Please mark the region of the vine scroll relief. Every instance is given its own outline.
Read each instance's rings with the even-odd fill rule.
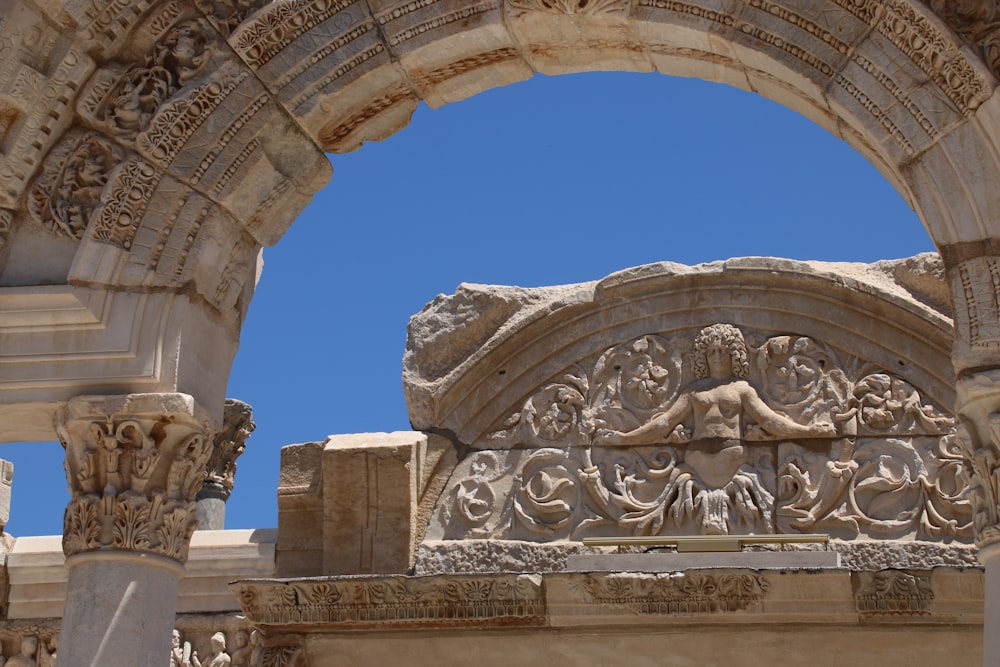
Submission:
[[[956,429],[955,419],[903,377],[853,356],[841,359],[830,346],[806,336],[747,333],[730,324],[713,324],[691,335],[645,335],[604,351],[589,368],[579,368],[540,388],[458,467],[436,508],[429,539],[491,538],[542,541],[599,536],[824,532],[840,538],[907,539],[969,542],[973,537],[973,509],[966,497],[971,480],[961,454],[968,445]]]

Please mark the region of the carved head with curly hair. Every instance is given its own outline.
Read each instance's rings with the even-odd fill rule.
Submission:
[[[747,347],[741,331],[733,325],[727,324],[713,324],[700,330],[694,341],[694,352],[693,365],[695,376],[699,379],[710,377],[710,369],[707,357],[707,349],[714,347],[719,347],[728,350],[731,362],[731,368],[732,376],[739,378],[747,378],[749,374],[749,367]]]

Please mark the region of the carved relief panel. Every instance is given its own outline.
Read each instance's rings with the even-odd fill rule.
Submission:
[[[574,368],[538,389],[460,464],[437,507],[429,539],[496,538],[540,541],[614,535],[781,533],[826,533],[842,538],[972,541],[972,508],[966,497],[970,482],[953,416],[904,376],[906,368],[885,369],[810,337],[740,329],[727,323],[669,336],[652,333],[608,348],[583,367]]]

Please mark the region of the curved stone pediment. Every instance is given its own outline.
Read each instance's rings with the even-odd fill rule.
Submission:
[[[829,265],[754,258],[690,267],[662,264],[627,270],[582,286],[519,291],[514,288],[463,287],[456,296],[439,298],[413,319],[406,367],[412,419],[425,430],[448,432],[472,451],[457,467],[437,506],[428,539],[498,538],[543,541],[613,535],[784,533],[822,532],[847,539],[973,540],[973,512],[962,454],[969,446],[949,408],[954,399],[953,379],[946,372],[951,333],[948,318],[933,306],[935,256],[869,265]],[[467,356],[444,359],[446,349]]]
[[[754,332],[758,345],[773,336],[805,337],[821,343],[844,362],[900,373],[941,407],[954,404],[954,378],[949,362],[953,331],[946,310],[939,260],[931,254],[905,260],[864,265],[749,258],[692,266],[664,262],[625,270],[596,282],[557,287],[527,288],[462,285],[454,296],[440,296],[412,318],[403,372],[410,420],[416,429],[451,431],[461,443],[479,448],[542,387],[592,368],[616,346],[635,345],[637,340],[648,335],[652,345],[678,336],[692,338],[700,327],[723,321]],[[677,373],[689,360],[678,358],[668,362]],[[684,352],[675,346],[666,356]]]

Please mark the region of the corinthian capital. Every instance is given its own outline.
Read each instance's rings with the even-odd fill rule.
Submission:
[[[234,487],[236,468],[236,460],[244,451],[246,446],[245,442],[255,428],[251,406],[239,400],[226,398],[223,427],[215,437],[211,453],[207,462],[205,479],[202,487],[198,494],[198,499],[211,498],[228,499]]]
[[[114,396],[85,396],[72,399],[58,418],[57,430],[66,452],[65,468],[72,497],[65,511],[63,546],[66,556],[104,550],[143,552],[165,556],[181,563],[186,561],[190,538],[196,526],[194,515],[195,495],[201,486],[212,444],[207,419],[191,397],[183,394],[167,393]]]

